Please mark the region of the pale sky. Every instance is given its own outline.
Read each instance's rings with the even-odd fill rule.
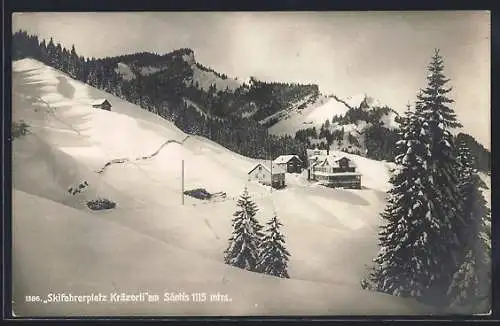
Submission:
[[[25,29],[46,39],[51,38],[69,48],[74,43],[79,55],[101,57],[148,51],[162,54],[183,47],[193,48],[198,62],[222,73],[242,79],[252,76],[265,80],[311,83],[318,84],[322,92],[335,94],[342,97],[365,93],[402,112],[408,102],[413,103],[418,90],[426,85],[427,66],[435,48],[440,49],[445,61],[445,75],[452,80],[449,84],[454,89],[450,96],[456,101],[454,107],[465,131],[478,139],[485,147],[490,148],[490,13],[486,11],[428,12],[175,12],[59,13],[18,13],[13,15],[13,30]]]

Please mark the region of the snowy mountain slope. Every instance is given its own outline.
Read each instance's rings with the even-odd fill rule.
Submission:
[[[274,120],[282,120],[292,116],[295,113],[300,112],[306,108],[307,108],[307,104],[313,103],[314,102],[313,98],[315,94],[311,94],[301,99],[300,99],[294,103],[291,103],[290,107],[286,108],[271,115],[259,121],[261,124],[265,125],[270,123]]]
[[[120,194],[114,188],[107,184],[92,171],[83,166],[74,158],[50,145],[33,133],[13,141],[13,164],[14,168],[12,172],[13,187],[24,192],[51,200],[67,206],[79,209],[88,209],[85,204],[86,201],[102,197],[113,199],[125,197]],[[71,194],[70,187],[77,188],[86,181],[86,186],[82,186],[79,193]],[[134,198],[127,198],[126,203],[134,202]]]
[[[193,74],[191,81],[194,85],[198,85],[199,88],[208,91],[209,87],[215,86],[216,90],[227,90],[233,91],[238,88],[242,85],[240,82],[233,78],[228,77],[224,79],[217,75],[216,73],[205,68],[196,62],[196,59],[193,51],[188,51],[190,52],[182,56],[183,60],[187,62],[192,68]]]
[[[158,56],[156,66],[152,66],[146,63],[142,63],[139,61],[135,61],[128,63],[122,62],[118,62],[114,70],[121,75],[123,79],[129,81],[137,77],[136,74],[147,76],[166,70],[169,63],[163,62],[167,56],[176,57],[178,51],[187,52],[181,55],[181,58],[188,64],[192,71],[192,75],[190,79],[185,81],[187,84],[198,85],[199,89],[208,91],[211,86],[215,86],[215,89],[222,91],[226,90],[233,91],[242,86],[242,83],[236,79],[218,74],[210,69],[204,67],[197,62],[193,51],[189,49],[180,50],[174,51],[162,57]]]
[[[381,120],[383,126],[389,129],[394,129],[398,128],[399,125],[396,120],[399,115],[398,113],[394,111],[390,111],[388,114],[382,115]]]
[[[99,150],[94,156],[105,156],[98,164],[103,164],[112,159],[126,156],[137,157],[144,153],[152,152],[157,148],[167,139],[182,140],[186,135],[171,123],[134,105],[75,80],[55,69],[46,66],[36,61],[30,59],[14,62],[14,70],[20,73],[13,80],[14,95],[13,100],[18,109],[13,110],[13,120],[25,119],[44,129],[44,136],[63,150],[72,153],[82,154],[82,151]],[[109,99],[113,107],[111,112],[93,109],[90,104],[95,100],[103,98]],[[66,146],[68,134],[79,140],[77,146]],[[112,128],[114,124],[122,126],[122,128]]]
[[[188,105],[192,105],[202,116],[207,117],[211,117],[212,119],[212,116],[204,111],[204,110],[199,107],[199,105],[188,99],[184,99],[185,104]]]
[[[216,90],[227,90],[233,91],[242,85],[235,79],[229,77],[225,79],[218,76],[212,71],[208,71],[199,67],[197,64],[192,65],[193,72],[192,83],[199,85],[199,88],[208,91],[209,87],[213,85],[215,86]]]
[[[342,116],[350,109],[335,99],[330,97],[324,104],[314,109],[314,111],[307,115],[307,123],[315,125],[320,125],[326,121],[327,119],[331,120],[334,115]]]
[[[361,291],[359,281],[377,250],[377,228],[380,223],[378,213],[383,206],[388,175],[386,164],[351,155],[363,175],[364,189],[356,191],[331,189],[310,184],[287,174],[288,188],[270,192],[268,188],[248,180],[247,173],[256,161],[236,154],[208,139],[186,135],[169,122],[111,95],[70,79],[67,75],[29,59],[13,62],[13,119],[27,121],[32,134],[14,140],[15,179],[14,214],[15,267],[20,281],[17,303],[23,295],[51,291],[89,292],[146,290],[151,291],[218,291],[230,294],[237,304],[199,305],[194,304],[74,305],[21,305],[18,313],[82,313],[187,314],[191,313],[234,314],[350,314],[422,313],[423,308],[412,301]],[[292,255],[289,266],[290,280],[281,280],[235,269],[223,264],[223,253],[230,235],[232,215],[245,185],[259,207],[258,218],[263,224],[275,211],[283,222],[287,245]],[[89,192],[79,197],[80,202],[101,194],[117,202],[117,209],[92,213],[66,192],[69,185],[88,178]],[[185,204],[181,205],[181,160],[185,160],[185,190],[202,187],[212,192],[225,191],[228,199],[219,202],[203,201],[185,196]],[[113,106],[111,112],[93,109],[88,104],[96,98],[107,98]],[[127,162],[109,165],[102,173],[93,172],[117,158],[129,158]],[[36,274],[30,273],[40,262],[40,257],[52,262],[41,267]],[[51,277],[59,266],[59,277]]]
[[[304,108],[299,110],[295,108],[280,113],[278,116],[280,120],[275,124],[269,128],[270,133],[278,135],[295,135],[296,130],[315,127],[318,129],[328,119],[331,123],[334,116],[343,117],[351,110],[361,108],[366,111],[369,111],[376,107],[384,107],[381,103],[364,94],[348,97],[344,100],[336,96],[332,96],[320,95],[314,102],[310,103]],[[392,129],[398,126],[394,119],[397,115],[396,111],[389,110],[387,114],[382,114],[380,120],[385,127]],[[362,131],[366,126],[366,121],[361,120],[356,122],[355,126],[358,131]],[[341,123],[339,127],[349,128],[349,123]]]
[[[304,142],[308,142],[312,146],[327,146],[327,136],[326,131],[332,135],[330,146],[331,150],[340,150],[361,155],[371,155],[370,157],[380,159],[391,159],[389,151],[395,138],[395,131],[398,127],[397,119],[400,115],[395,111],[366,95],[362,94],[357,96],[349,97],[345,100],[333,95],[329,96],[321,95],[314,101],[310,102],[300,110],[281,111],[279,116],[274,120],[275,124],[269,127],[270,134],[296,136]],[[379,152],[379,155],[374,155],[374,152]]]
[[[201,107],[200,106],[200,105],[196,103],[191,100],[184,98],[184,103],[185,101],[186,105],[190,105],[194,107],[196,111],[200,113],[204,117],[220,121],[224,121],[222,120],[224,119],[206,112],[208,111]]]
[[[123,227],[96,217],[20,191],[15,191],[13,195],[15,213],[13,226],[14,238],[14,311],[17,316],[108,315],[133,315],[139,312],[143,315],[264,315],[280,313],[287,315],[332,313],[353,314],[371,314],[414,313],[416,305],[410,301],[361,291],[352,291],[349,287],[296,280],[284,280],[239,270],[210,260],[136,232],[134,229]],[[31,304],[24,301],[24,295],[35,293],[46,297],[48,293],[63,293],[75,295],[104,294],[111,300],[111,293],[123,293],[131,294],[145,292],[158,295],[161,302],[85,303],[61,303]],[[164,293],[220,293],[229,297],[232,302],[192,302],[164,302]],[[363,306],[363,302],[374,302]],[[31,201],[32,206],[24,205]]]
[[[365,100],[367,96],[365,95],[367,94],[358,94],[351,96],[347,97],[344,101],[349,108],[356,108],[360,106]]]
[[[150,75],[161,71],[164,70],[160,67],[144,66],[146,67],[141,67],[140,73],[144,76]]]
[[[119,74],[123,79],[129,81],[135,78],[136,77],[134,73],[130,67],[126,64],[122,62],[118,62],[116,67],[115,70],[115,72]]]

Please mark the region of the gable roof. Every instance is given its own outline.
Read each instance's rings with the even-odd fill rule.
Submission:
[[[94,100],[91,104],[93,105],[91,106],[100,105],[101,105],[105,103],[106,102],[108,102],[108,104],[110,104],[109,101],[106,99],[96,99],[98,100]]]
[[[288,163],[291,159],[295,157],[296,158],[301,162],[302,162],[298,155],[282,155],[278,157],[273,161],[273,163],[280,164]]]
[[[285,173],[285,170],[281,167],[273,164],[272,167],[272,174],[280,174]],[[248,173],[248,174],[252,173],[257,167],[262,166],[267,172],[271,173],[271,171],[270,167],[264,164],[260,163],[257,163]]]
[[[345,156],[340,156],[331,155],[327,156],[319,157],[317,161],[319,165],[323,165],[327,164],[330,166],[338,167],[339,165],[339,161],[344,159],[347,160],[348,166],[351,167],[356,167],[356,166],[352,160]]]
[[[320,162],[320,161],[316,159],[316,161],[315,159],[312,163],[311,161],[310,167],[313,167],[319,164]]]

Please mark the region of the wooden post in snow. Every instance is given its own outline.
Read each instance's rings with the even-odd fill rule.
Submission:
[[[271,177],[271,186],[270,191],[272,194],[273,184],[273,175],[272,156],[271,157],[270,165]]]
[[[271,143],[269,143],[269,158],[271,165],[270,170],[271,168],[271,190],[268,191],[271,193],[273,192],[273,154],[271,154]]]
[[[182,160],[181,167],[181,200],[183,206],[184,204],[184,160]]]

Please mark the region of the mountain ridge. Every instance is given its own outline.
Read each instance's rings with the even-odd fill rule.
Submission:
[[[241,81],[204,66],[196,60],[195,52],[189,48],[177,49],[162,55],[156,53],[144,52],[97,59],[78,56],[75,49],[67,50],[52,40],[39,42],[38,37],[19,30],[14,34],[13,41],[16,50],[12,58],[32,57],[60,70],[79,80],[125,99],[172,122],[182,130],[190,134],[204,136],[240,154],[262,159],[283,154],[296,154],[305,159],[305,147],[333,145],[333,149],[349,151],[377,159],[393,160],[392,147],[398,125],[398,112],[364,93],[343,98],[335,94],[322,94],[317,84],[308,84],[260,81],[254,77]],[[326,134],[313,136],[324,128],[326,124],[330,125]],[[336,142],[332,142],[330,134],[335,134]]]

